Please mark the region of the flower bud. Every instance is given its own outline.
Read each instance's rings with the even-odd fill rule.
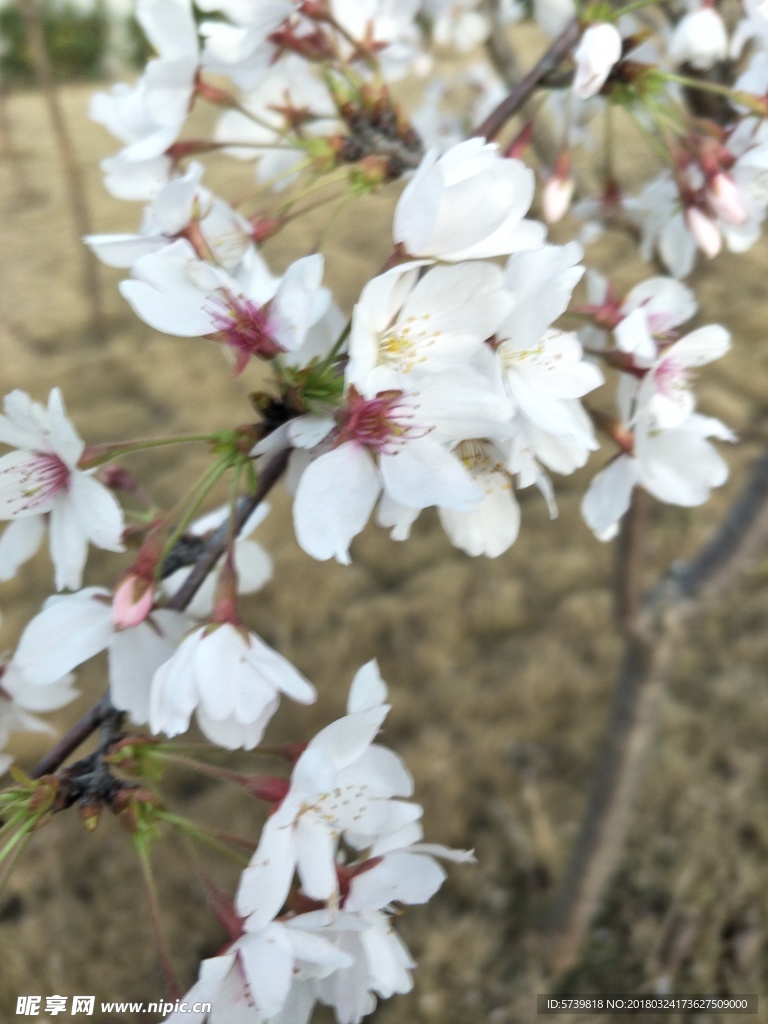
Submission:
[[[721,237],[720,232],[714,220],[697,207],[689,207],[685,213],[685,221],[698,246],[711,259],[721,251]]]

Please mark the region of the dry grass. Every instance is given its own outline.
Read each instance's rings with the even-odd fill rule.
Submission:
[[[276,733],[304,736],[341,711],[351,674],[365,659],[378,656],[395,703],[385,739],[404,755],[415,776],[430,839],[477,849],[478,867],[452,870],[445,890],[428,909],[413,909],[401,922],[419,965],[414,993],[383,1006],[377,1019],[386,1024],[523,1024],[535,1016],[534,994],[544,991],[538,931],[575,833],[605,716],[619,649],[611,628],[610,551],[596,542],[579,520],[578,505],[587,477],[583,473],[559,485],[561,519],[551,523],[537,495],[524,493],[522,536],[511,552],[496,561],[469,560],[449,546],[431,513],[423,516],[410,543],[398,546],[372,527],[354,547],[354,566],[318,565],[298,551],[290,529],[289,500],[280,494],[262,533],[277,563],[277,579],[248,604],[256,628],[316,681],[323,698],[317,709],[284,709]],[[691,991],[729,993],[766,992],[765,934],[768,917],[768,815],[765,802],[768,707],[765,568],[758,565],[738,590],[707,611],[680,649],[623,865],[594,924],[583,960],[563,987],[584,992]],[[10,114],[34,201],[18,202],[3,162],[3,290],[7,300],[0,338],[2,392],[21,385],[39,397],[59,383],[82,434],[92,441],[195,428],[218,428],[248,419],[251,379],[231,380],[214,345],[157,336],[130,317],[114,287],[120,274],[103,271],[113,331],[96,345],[83,344],[78,271],[61,185],[39,97],[26,93],[11,99]],[[16,994],[95,993],[106,999],[157,999],[163,990],[130,842],[111,819],[87,838],[72,815],[63,816],[39,836],[10,885],[0,912],[4,965],[0,1012],[14,1013]],[[721,258],[698,273],[703,321],[721,318],[733,330],[736,351],[702,381],[702,409],[726,419],[746,440],[729,454],[732,481],[703,510],[656,509],[649,578],[695,549],[727,506],[766,434],[765,251],[763,241],[746,258]],[[155,854],[175,960],[185,984],[220,941],[183,847],[173,841]],[[346,308],[388,252],[390,197],[382,196],[353,209],[340,223],[328,274]],[[85,118],[88,90],[68,89],[64,101],[88,172],[97,230],[134,230],[134,208],[108,199],[100,187],[97,160],[114,149],[109,137]],[[188,813],[255,836],[260,818],[239,796],[179,774],[168,783],[172,799]],[[50,586],[50,567],[41,557],[31,575],[0,590],[5,645],[9,647]],[[171,499],[186,479],[173,455],[156,454],[140,461],[159,500]],[[644,273],[622,240],[606,240],[589,257],[629,282]],[[277,265],[298,253],[303,237],[295,233],[272,251]],[[98,693],[103,665],[83,672],[83,690]],[[218,180],[237,182],[242,166],[221,166]],[[107,559],[95,558],[89,573],[94,581]],[[37,749],[30,741],[20,749],[30,761]],[[232,868],[217,869],[223,881],[234,882]]]

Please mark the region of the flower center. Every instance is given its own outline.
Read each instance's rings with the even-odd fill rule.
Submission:
[[[404,323],[395,325],[379,337],[379,360],[384,363],[393,364],[401,371],[406,373],[427,360],[427,350],[435,345],[439,339],[441,332],[432,330],[429,326],[430,314],[426,313],[418,316],[409,316]]]
[[[372,399],[366,399],[353,388],[349,388],[347,416],[339,434],[338,444],[353,440],[383,454],[392,454],[403,440],[420,435],[420,431],[411,423],[411,408],[402,402],[403,393],[399,391],[390,391],[382,392]]]
[[[12,471],[18,474],[17,483],[21,500],[13,502],[17,512],[48,512],[59,493],[67,490],[71,470],[55,453],[34,453],[27,465],[19,472],[18,466]]]
[[[661,361],[654,373],[654,382],[659,393],[667,397],[671,397],[677,392],[686,391],[691,375],[688,369],[672,358],[668,358]]]
[[[266,359],[273,358],[284,350],[274,339],[272,326],[269,316],[268,304],[260,306],[248,299],[226,293],[220,309],[211,310],[214,325],[219,335],[219,340],[233,351],[235,356],[235,375],[239,375],[251,357]]]

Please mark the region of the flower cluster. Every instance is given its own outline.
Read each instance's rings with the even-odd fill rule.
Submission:
[[[442,884],[446,875],[436,858],[465,862],[474,860],[472,853],[421,842],[421,808],[407,799],[413,792],[412,778],[397,755],[373,742],[390,708],[385,702],[387,691],[374,661],[360,668],[350,690],[346,716],[326,727],[309,742],[294,762],[290,780],[265,776],[251,782],[251,789],[272,803],[272,811],[250,864],[242,874],[236,897],[237,924],[232,940],[221,954],[202,963],[199,980],[186,996],[187,1002],[210,1002],[214,1007],[211,1022],[239,1019],[245,1024],[299,1024],[309,1020],[316,1002],[333,1007],[338,1024],[357,1024],[376,1007],[376,995],[384,998],[411,990],[413,959],[391,925],[395,907],[426,903]],[[172,1014],[167,1021],[181,1021],[182,1014]],[[202,1014],[182,1017],[202,1022]]]

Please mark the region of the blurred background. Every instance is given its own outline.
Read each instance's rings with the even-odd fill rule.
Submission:
[[[316,683],[321,698],[314,708],[283,706],[268,736],[303,740],[342,712],[356,667],[377,656],[394,705],[384,736],[413,772],[428,839],[477,851],[477,867],[451,867],[445,889],[425,908],[411,908],[399,924],[418,965],[413,993],[382,1005],[375,1018],[383,1024],[516,1024],[534,1019],[536,993],[547,991],[540,932],[574,839],[607,714],[621,650],[612,614],[612,546],[598,544],[579,517],[586,482],[607,457],[602,451],[585,471],[555,482],[561,516],[551,523],[538,493],[521,492],[523,523],[517,544],[499,560],[471,560],[450,546],[431,511],[422,515],[409,542],[399,545],[372,526],[354,545],[352,567],[314,563],[297,548],[291,528],[289,497],[279,488],[258,537],[275,559],[275,578],[244,606],[254,628]],[[560,985],[561,992],[766,993],[768,905],[768,685],[768,562],[757,562],[732,591],[712,602],[680,638],[621,867],[600,907],[581,961]],[[27,25],[18,3],[0,4],[0,253],[0,379],[3,394],[19,386],[43,402],[52,386],[61,386],[72,420],[88,443],[234,426],[252,417],[247,394],[262,383],[252,369],[235,380],[214,343],[157,335],[134,317],[116,290],[122,272],[96,268],[103,311],[96,331],[62,161],[46,100],[36,86]],[[0,898],[0,931],[3,953],[0,1016],[13,1016],[17,995],[88,994],[111,1000],[163,999],[163,982],[132,844],[115,820],[105,818],[94,835],[86,835],[74,812],[61,815],[38,835]],[[726,452],[732,478],[702,510],[656,506],[645,574],[649,585],[675,561],[688,558],[712,532],[768,438],[765,240],[749,254],[700,265],[693,282],[700,300],[699,323],[721,321],[733,332],[734,352],[699,376],[700,409],[729,423],[742,440]],[[135,76],[147,52],[122,3],[43,6],[42,19],[60,103],[82,176],[92,231],[136,231],[141,205],[113,200],[101,187],[99,161],[119,146],[87,113],[90,95],[116,78]],[[207,909],[198,867],[224,886],[235,887],[238,869],[205,852],[196,866],[185,846],[173,837],[155,850],[160,896],[176,970],[185,987],[195,979],[199,959],[216,953],[225,937]],[[396,187],[356,202],[337,222],[327,247],[327,280],[346,313],[389,252]],[[173,809],[255,839],[264,820],[261,808],[206,778],[173,771],[164,790]],[[53,586],[46,552],[15,580],[0,586],[0,647],[9,650]],[[164,451],[125,460],[160,503],[170,503],[205,465],[204,451],[185,460]],[[655,271],[639,263],[627,238],[607,236],[587,250],[587,261],[627,288]],[[324,220],[309,217],[268,244],[264,253],[276,272],[315,246]],[[229,199],[249,188],[249,165],[213,158],[205,182]],[[55,717],[61,726],[103,692],[105,664],[97,658],[79,676],[84,698]],[[93,551],[85,582],[110,582],[123,563]],[[646,153],[627,132],[619,147],[627,168],[642,173]],[[48,748],[39,736],[20,736],[15,747],[25,768]],[[200,109],[195,134],[209,130],[211,114]],[[565,222],[553,238],[572,238],[575,222]],[[253,767],[253,759],[235,756],[221,760]]]

